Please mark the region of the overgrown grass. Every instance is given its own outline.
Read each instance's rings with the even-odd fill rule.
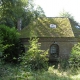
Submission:
[[[64,71],[61,69],[62,70],[58,69],[54,69],[54,66],[53,65],[48,67],[48,70],[46,70],[42,69],[44,70],[32,71],[30,68],[26,69],[19,65],[15,65],[15,66],[10,64],[6,64],[4,65],[0,65],[0,80],[6,80],[4,79],[9,80],[80,80],[80,69],[76,70],[68,69]]]

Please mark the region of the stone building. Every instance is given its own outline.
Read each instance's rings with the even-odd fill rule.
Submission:
[[[69,58],[70,53],[73,46],[80,41],[80,28],[78,24],[74,21],[68,18],[60,17],[54,17],[56,18],[51,17],[47,17],[45,18],[38,18],[31,23],[23,29],[20,31],[21,35],[20,37],[22,41],[24,44],[28,44],[28,41],[30,37],[35,37],[35,36],[39,38],[39,43],[41,43],[41,48],[42,50],[46,50],[49,49],[49,58],[50,60],[54,60],[58,58],[62,58],[66,59]]]

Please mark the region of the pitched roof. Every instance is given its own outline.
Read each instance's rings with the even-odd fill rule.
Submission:
[[[70,22],[72,21],[68,18],[60,17],[52,18],[54,17],[46,17],[44,18],[38,18],[34,21],[32,22],[27,26],[20,31],[21,35],[20,37],[23,38],[28,38],[32,36],[33,37],[35,37],[35,35],[38,37],[75,37],[75,35],[74,33],[77,33],[77,30],[79,32],[77,36],[76,34],[77,38],[78,36],[79,38],[80,30],[73,26],[77,25],[73,23],[75,22]],[[55,25],[56,28],[51,28],[50,25]]]

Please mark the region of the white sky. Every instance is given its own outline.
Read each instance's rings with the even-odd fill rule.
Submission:
[[[73,17],[74,15],[74,19],[78,22],[80,23],[80,0],[34,0],[34,2],[36,5],[40,5],[43,9],[47,17],[57,17],[61,11],[62,12],[64,9],[67,13],[68,11]]]

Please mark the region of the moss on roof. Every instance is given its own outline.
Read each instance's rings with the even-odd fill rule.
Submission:
[[[38,18],[34,21],[30,23],[30,24],[20,31],[21,35],[20,37],[23,38],[36,37],[34,36],[41,37],[74,37],[75,35],[74,36],[72,25],[69,19],[67,18],[54,18],[50,17],[52,18]],[[50,24],[52,24],[56,25],[56,26],[55,30],[54,28],[50,28]]]

